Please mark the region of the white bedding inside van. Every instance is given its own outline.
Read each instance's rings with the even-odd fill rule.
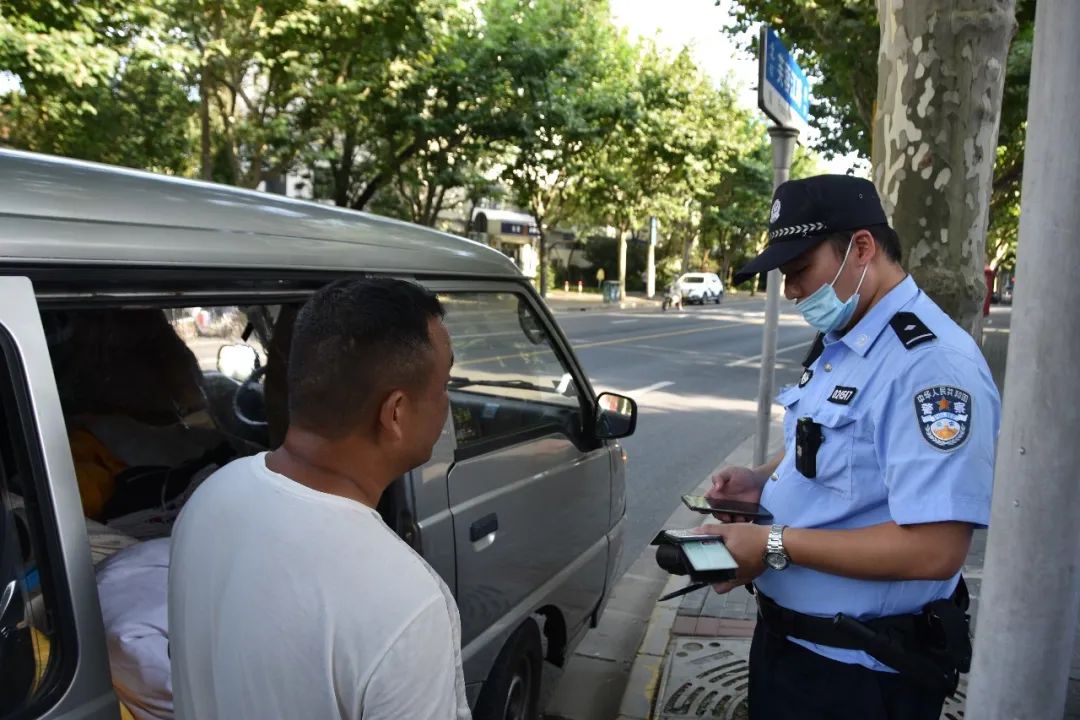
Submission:
[[[111,673],[117,695],[137,720],[160,720],[173,718],[173,700],[168,649],[167,602],[170,538],[162,538],[144,542],[122,549],[103,562],[97,569],[97,585],[104,622]]]

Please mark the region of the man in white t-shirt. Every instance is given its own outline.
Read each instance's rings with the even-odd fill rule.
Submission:
[[[206,480],[187,503],[174,529],[169,584],[170,647],[176,714],[181,720],[266,720],[271,718],[467,720],[470,715],[464,691],[458,610],[448,588],[424,560],[386,526],[375,509],[385,488],[404,473],[428,461],[448,412],[447,384],[453,357],[439,299],[415,284],[390,278],[335,282],[312,297],[296,319],[288,368],[290,425],[281,448],[231,463]]]

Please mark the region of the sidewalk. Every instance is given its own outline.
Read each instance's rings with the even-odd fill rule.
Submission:
[[[601,294],[594,292],[577,293],[575,289],[568,292],[560,289],[553,289],[548,292],[546,302],[550,309],[557,311],[636,310],[660,310],[664,295],[659,289],[653,298],[647,298],[643,292],[629,292],[620,303],[605,303]],[[764,292],[753,296],[747,292],[728,291],[722,299],[721,306],[725,303],[759,299],[763,305],[765,298]],[[696,306],[684,305],[683,310]],[[714,307],[710,302],[703,307]]]
[[[749,646],[756,620],[756,607],[752,595],[740,588],[722,597],[711,592],[692,593],[679,599],[656,605],[631,668],[625,694],[616,715],[598,714],[590,717],[623,720],[678,720],[704,717],[745,718]],[[997,308],[987,320],[983,351],[999,389],[1003,387],[1011,316],[1006,308]],[[971,612],[975,628],[988,531],[977,529],[963,571],[972,599]],[[1078,637],[1072,665],[1065,719],[1080,719],[1080,641]],[[963,715],[966,675],[955,698],[945,703],[942,720],[959,720]],[[754,437],[749,438],[720,464],[746,465],[750,462]],[[689,527],[697,520],[680,509],[664,527]],[[651,597],[673,591],[685,584],[685,578],[671,577],[664,588]],[[774,428],[769,437],[780,437]]]
[[[620,309],[660,309],[663,297],[659,292],[652,298],[645,297],[644,293],[628,293],[620,303],[604,303],[602,295],[596,292],[585,292],[579,293],[574,290],[568,291],[553,289],[548,292],[546,301],[551,310],[567,311],[613,310]]]

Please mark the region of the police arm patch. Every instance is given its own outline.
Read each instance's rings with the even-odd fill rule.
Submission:
[[[915,415],[922,435],[930,445],[940,450],[949,451],[956,449],[965,442],[970,432],[972,413],[972,400],[970,394],[963,390],[952,386],[933,386],[916,393],[914,397]]]

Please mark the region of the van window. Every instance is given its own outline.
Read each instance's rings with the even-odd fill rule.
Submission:
[[[167,308],[137,307],[44,310],[42,314],[75,467],[84,514],[88,519],[139,539],[166,535],[181,505],[200,480],[233,458],[258,452],[279,442],[286,428],[285,365],[295,307],[274,305]]]
[[[503,444],[552,431],[561,431],[576,441],[581,436],[582,414],[578,390],[567,367],[553,348],[550,336],[524,297],[513,293],[450,293],[439,296],[447,311],[445,322],[451,337],[455,358],[450,387],[451,408],[458,448],[483,447],[493,441]]]
[[[74,637],[64,609],[71,607],[66,597],[61,597],[62,581],[57,573],[55,545],[48,542],[44,518],[50,515],[47,501],[37,493],[43,482],[34,420],[25,412],[29,406],[19,364],[10,339],[0,327],[0,718],[7,718],[62,689],[70,674],[62,669],[74,663],[73,647]]]

